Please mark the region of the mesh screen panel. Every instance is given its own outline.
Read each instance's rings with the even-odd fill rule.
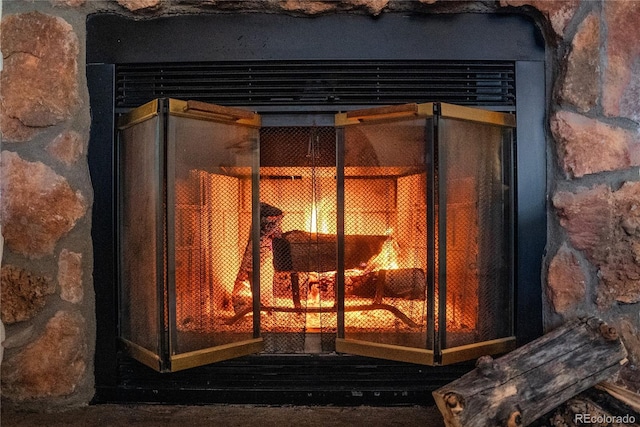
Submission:
[[[345,338],[363,340],[378,343],[424,348],[426,341],[426,209],[425,120],[406,121],[345,127]],[[359,236],[371,246],[377,245],[370,258],[358,265],[348,264],[348,251],[362,249],[349,247],[349,236]]]
[[[239,310],[251,306],[251,290],[249,281],[252,259],[245,259],[245,249],[248,245],[251,223],[251,196],[250,173],[252,151],[257,141],[257,130],[236,125],[170,116],[167,135],[169,147],[174,147],[175,155],[174,190],[175,280],[175,343],[174,352],[181,353],[253,338],[253,327],[250,315],[231,321]]]
[[[164,236],[158,234],[158,227],[162,217],[158,203],[160,199],[159,159],[156,153],[157,146],[156,137],[158,118],[155,117],[121,131],[119,140],[121,172],[119,183],[119,190],[121,199],[120,210],[120,255],[121,277],[120,302],[120,332],[122,337],[156,354],[159,353],[160,316],[164,310],[163,303],[158,297],[158,288],[163,289],[163,278],[157,273],[163,269],[163,261],[159,253]]]
[[[280,229],[272,237],[268,243],[270,247],[261,263],[261,303],[267,309],[261,319],[261,328],[265,341],[265,352],[312,352],[333,351],[336,324],[335,299],[336,251],[337,246],[336,227],[335,132],[333,127],[266,127],[261,130],[260,161],[260,198],[266,210],[274,208],[281,211]]]
[[[491,125],[442,118],[440,128],[441,154],[440,177],[446,181],[446,194],[441,203],[446,203],[446,348],[499,338],[508,335],[510,320],[509,284],[507,280],[508,256],[505,249],[505,209],[507,189],[503,184],[502,129]]]

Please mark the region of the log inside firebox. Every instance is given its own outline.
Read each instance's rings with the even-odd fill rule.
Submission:
[[[300,297],[305,298],[305,290],[300,290],[299,273],[314,272],[317,276],[314,280],[320,280],[320,290],[331,297],[335,289],[335,275],[321,273],[337,271],[337,235],[311,233],[295,230],[283,234],[281,238],[273,238],[273,262],[276,273],[274,287],[277,294],[282,295],[282,290],[291,289],[295,307],[299,306]],[[346,293],[351,295],[374,298],[376,303],[381,303],[383,296],[410,299],[425,299],[426,281],[424,270],[416,268],[381,270],[364,273],[358,276],[349,275],[346,286]],[[384,243],[391,237],[379,235],[346,235],[344,239],[345,251],[345,270],[361,269],[366,271],[367,263],[382,252]],[[288,272],[292,274],[283,276],[280,272]],[[305,281],[312,282],[311,276]],[[288,283],[283,286],[283,279]]]
[[[589,318],[571,322],[543,336],[496,360],[488,356],[481,357],[476,364],[477,368],[459,379],[433,392],[435,400],[447,427],[526,426],[570,398],[602,381],[612,377],[626,361],[627,353],[615,330],[596,318]]]
[[[381,270],[357,276],[351,277],[346,286],[345,293],[349,295],[374,298],[377,303],[382,302],[382,297],[390,297],[417,300],[424,300],[426,297],[426,279],[424,270],[416,268],[403,268],[401,269]]]
[[[360,274],[349,274],[345,281],[345,293],[347,297],[351,296],[371,299],[373,303],[382,303],[384,297],[397,298],[409,300],[424,300],[426,296],[426,279],[424,270],[416,268],[400,268],[402,269],[382,270]],[[295,307],[300,307],[300,299],[306,299],[311,285],[317,285],[323,299],[334,299],[336,293],[335,272],[322,273],[312,272],[278,272],[274,273],[273,289],[274,295],[280,297],[288,297],[293,299]]]
[[[274,270],[279,271],[290,271],[303,272],[307,271],[324,272],[337,270],[337,246],[338,242],[337,235],[333,234],[311,233],[298,230],[283,233],[282,238],[273,238],[273,244]],[[344,235],[344,265],[345,269],[363,268],[369,260],[380,252],[384,243],[390,237],[381,235]]]

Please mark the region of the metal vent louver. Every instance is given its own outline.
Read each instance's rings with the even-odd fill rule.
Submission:
[[[461,105],[488,106],[507,111],[515,110],[514,62],[504,61],[321,61],[247,61],[237,62],[125,64],[116,66],[116,108],[132,108],[159,97],[189,99],[229,106],[309,107],[327,110],[333,106],[356,105],[381,105],[411,102],[424,102],[439,101]]]

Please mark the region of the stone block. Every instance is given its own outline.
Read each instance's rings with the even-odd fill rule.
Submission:
[[[152,10],[159,8],[161,4],[161,0],[117,0],[117,3],[123,7],[131,11],[135,11]]]
[[[82,302],[84,296],[82,274],[82,254],[63,249],[60,254],[58,260],[58,271],[57,278],[60,289],[60,297],[64,300],[73,303],[78,303]]]
[[[600,86],[600,21],[597,15],[591,14],[580,25],[572,43],[571,51],[566,60],[566,72],[559,91],[560,100],[575,105],[580,112],[586,112],[592,109],[596,104],[599,96]]]
[[[40,162],[30,162],[23,160],[17,153],[2,151],[0,161],[0,189],[3,200],[0,210],[3,220],[3,231],[7,248],[30,258],[38,258],[52,253],[57,241],[74,227],[76,223],[87,212],[87,203],[80,191],[73,191],[65,178],[57,174],[49,167]]]
[[[45,296],[55,293],[55,284],[48,278],[35,275],[28,271],[12,265],[6,265],[2,267],[0,275],[0,292],[2,303],[0,307],[1,321],[6,324],[11,324],[31,319],[45,307]]]
[[[565,192],[557,192],[553,198],[553,204],[557,210],[561,225],[567,230],[570,242],[574,247],[591,255],[591,260],[603,257],[607,254],[601,253],[600,246],[612,238],[614,226],[613,222],[614,214],[614,208],[609,187],[602,185],[590,189],[580,188],[577,193]]]
[[[640,122],[640,107],[637,102],[640,97],[640,2],[634,1],[605,1],[603,5],[607,29],[607,61],[604,69],[603,96],[603,110],[606,115],[614,117],[623,117]]]
[[[7,116],[0,124],[4,139],[10,141],[23,141],[33,135],[33,129],[51,126],[70,118],[79,105],[77,58],[79,51],[79,43],[76,35],[69,24],[61,18],[36,12],[5,16],[1,23],[1,48],[4,59],[2,72],[0,76],[0,91],[3,114]]]
[[[336,4],[327,2],[319,1],[291,0],[284,0],[279,2],[279,6],[281,9],[286,11],[303,13],[307,15],[315,15],[336,10]]]
[[[546,288],[546,294],[555,311],[560,314],[566,314],[572,309],[585,301],[587,276],[585,272],[580,265],[579,261],[575,254],[569,249],[567,245],[563,245],[559,250],[550,263],[548,274],[548,284]]]
[[[639,149],[640,135],[625,129],[613,126],[585,116],[567,111],[559,111],[550,119],[550,127],[557,144],[557,150],[560,161],[565,172],[570,177],[580,177],[590,174],[606,171],[624,170],[632,166],[637,166],[640,158],[636,153]]]
[[[16,401],[38,398],[67,396],[74,392],[85,374],[87,365],[86,322],[78,312],[59,311],[48,322],[41,336],[32,343],[26,346],[23,351],[6,360],[2,367],[2,387],[3,397]]]
[[[516,7],[525,6],[530,6],[535,8],[541,12],[549,21],[554,32],[559,36],[563,36],[567,25],[574,15],[582,0],[500,0],[500,6],[512,6]]]
[[[562,226],[567,230],[570,241],[574,247],[583,251],[590,262],[598,268],[599,281],[596,299],[599,308],[603,310],[609,309],[614,303],[629,304],[640,303],[640,182],[626,182],[617,192],[602,184],[590,189],[581,189],[576,193],[560,192],[553,196],[553,203],[557,211]]]
[[[334,1],[310,0],[281,0],[276,2],[279,9],[291,12],[301,13],[307,15],[315,15],[332,12],[346,10],[364,10],[372,15],[378,15],[389,5],[389,0],[354,0]]]

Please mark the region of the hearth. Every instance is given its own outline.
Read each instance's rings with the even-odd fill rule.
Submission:
[[[389,14],[376,20],[350,15],[314,19],[253,15],[194,16],[133,22],[121,17],[98,15],[88,22],[88,75],[93,115],[90,162],[96,195],[93,216],[98,333],[96,360],[97,401],[312,403],[416,403],[428,398],[430,391],[470,368],[460,361],[505,350],[536,337],[541,331],[539,284],[541,251],[544,246],[544,56],[527,23],[520,18],[463,15],[442,19]],[[402,29],[404,44],[388,46],[359,35]],[[469,37],[452,52],[451,28],[464,28]],[[314,32],[329,35],[310,50],[298,50]],[[294,45],[280,45],[293,38],[286,28],[296,28],[303,21],[307,30],[298,32]],[[146,36],[135,43],[118,43],[137,31]],[[203,39],[197,55],[189,46],[197,35]],[[258,27],[270,31],[267,39],[250,35]],[[335,38],[351,41],[334,50]],[[489,39],[496,49],[486,51]],[[215,22],[215,34],[206,31]]]

